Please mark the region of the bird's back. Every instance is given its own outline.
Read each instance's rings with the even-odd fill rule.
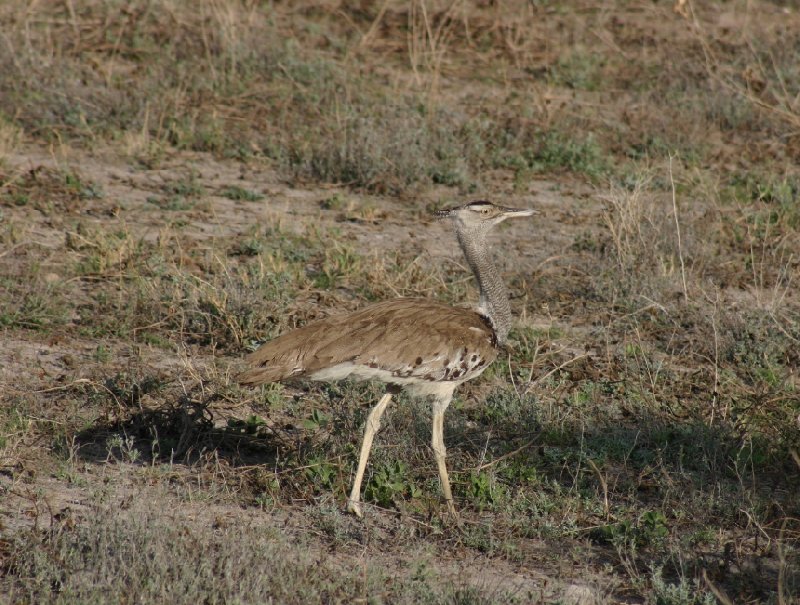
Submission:
[[[315,380],[335,380],[350,376],[361,379],[376,378],[386,382],[404,385],[424,383],[459,383],[474,377],[484,370],[497,356],[494,332],[484,317],[473,311],[425,299],[401,298],[371,305],[352,313],[328,317],[284,334],[265,344],[246,358],[251,368],[239,376],[240,382],[253,385],[296,377],[305,377]]]

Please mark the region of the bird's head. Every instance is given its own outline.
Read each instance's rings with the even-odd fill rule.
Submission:
[[[509,218],[530,216],[537,213],[534,209],[521,209],[499,206],[484,200],[470,202],[466,204],[436,211],[435,215],[441,219],[449,218],[453,220],[457,229],[476,230],[485,231]]]

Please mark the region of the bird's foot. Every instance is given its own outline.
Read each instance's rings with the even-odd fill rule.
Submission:
[[[363,518],[363,514],[360,502],[355,500],[348,499],[346,510],[354,515],[359,518]]]

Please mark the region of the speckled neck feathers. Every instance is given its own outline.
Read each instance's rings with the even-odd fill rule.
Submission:
[[[486,241],[486,230],[481,228],[473,228],[457,223],[456,228],[457,239],[472,270],[478,283],[480,291],[480,301],[478,311],[488,318],[496,335],[497,342],[502,346],[506,343],[508,332],[511,326],[512,318],[507,292],[494,263],[489,254],[488,245]]]

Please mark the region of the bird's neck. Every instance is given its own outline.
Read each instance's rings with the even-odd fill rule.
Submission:
[[[511,326],[512,317],[507,292],[494,263],[489,254],[485,234],[480,232],[470,232],[458,229],[457,234],[459,243],[479,285],[480,293],[479,312],[488,318],[495,332],[498,343],[502,345],[506,343],[508,332]]]

